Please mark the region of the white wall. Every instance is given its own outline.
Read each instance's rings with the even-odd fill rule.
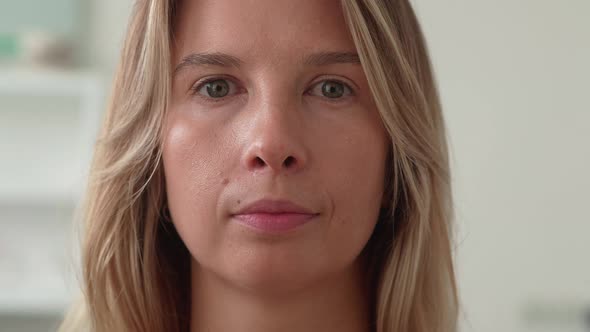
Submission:
[[[467,323],[463,323],[463,331],[493,332],[541,331],[541,327],[528,322],[521,316],[535,305],[539,311],[550,311],[545,320],[555,320],[553,331],[581,331],[573,322],[583,302],[590,311],[590,214],[587,209],[590,198],[590,49],[590,0],[555,1],[551,0],[450,0],[446,1],[416,0],[415,5],[424,28],[437,74],[453,147],[454,185],[459,226],[458,261],[459,280]]]
[[[117,65],[119,58],[119,53],[123,43],[124,34],[127,26],[128,17],[131,11],[134,1],[128,0],[89,0],[89,15],[90,23],[89,34],[90,38],[89,49],[89,60],[92,65],[112,73]]]

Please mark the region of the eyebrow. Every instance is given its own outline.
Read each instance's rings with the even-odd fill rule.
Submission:
[[[234,56],[228,54],[217,52],[211,53],[192,53],[184,57],[176,67],[174,72],[175,74],[186,67],[211,65],[215,66],[240,68],[244,63],[242,60]],[[304,57],[303,64],[309,66],[323,66],[335,64],[351,64],[360,65],[361,63],[358,54],[354,52],[317,52]]]

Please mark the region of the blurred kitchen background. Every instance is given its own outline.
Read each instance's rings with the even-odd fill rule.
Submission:
[[[94,140],[117,61],[127,19],[132,5],[131,1],[113,0],[0,0],[0,331],[55,331],[66,308],[78,292],[77,231],[73,221],[83,188]]]
[[[452,155],[457,221],[456,258],[462,305],[461,332],[590,332],[590,90],[590,0],[494,0],[414,0],[414,4],[428,40],[448,124]],[[105,104],[131,6],[131,0],[0,0],[0,331],[54,331],[66,308],[78,291],[76,227],[73,222],[80,199],[95,136]]]

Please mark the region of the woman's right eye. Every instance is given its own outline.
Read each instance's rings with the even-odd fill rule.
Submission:
[[[229,80],[222,78],[212,78],[200,83],[197,83],[195,87],[190,90],[193,90],[193,94],[208,101],[215,102],[220,101],[230,94],[232,87],[236,90],[234,83]]]

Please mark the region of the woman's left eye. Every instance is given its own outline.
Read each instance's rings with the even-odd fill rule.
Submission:
[[[352,89],[347,84],[342,82],[338,80],[329,79],[320,82],[314,85],[309,91],[316,92],[321,96],[328,99],[332,99],[337,101],[344,98],[349,96],[354,95]]]

